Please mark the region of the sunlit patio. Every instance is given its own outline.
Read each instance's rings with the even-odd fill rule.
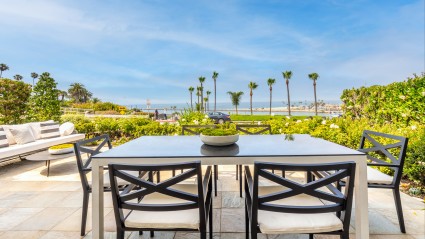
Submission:
[[[4,239],[9,238],[80,238],[80,231],[83,195],[75,158],[71,157],[51,162],[50,177],[47,177],[47,169],[44,162],[22,161],[0,167],[0,224],[0,238]],[[370,238],[401,239],[408,238],[423,239],[425,231],[425,214],[423,202],[419,199],[402,194],[402,202],[407,232],[406,234],[400,233],[397,217],[391,190],[369,189],[369,204]],[[219,191],[218,196],[214,198],[214,238],[244,238],[244,200],[239,197],[239,185],[235,178],[235,166],[220,166],[218,187]],[[115,238],[115,224],[110,194],[105,192],[105,238]],[[199,238],[199,234],[190,232],[156,232],[154,238]],[[308,235],[265,235],[261,234],[258,238],[308,238]],[[86,238],[91,238],[91,208],[89,208]],[[132,233],[126,233],[127,238],[149,238],[149,232],[140,237],[136,231]],[[334,236],[315,235],[315,238],[339,238]],[[351,221],[351,231],[355,233],[354,220]]]

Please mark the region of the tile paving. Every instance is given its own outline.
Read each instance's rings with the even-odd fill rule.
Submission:
[[[79,233],[81,218],[82,191],[74,157],[53,161],[50,170],[50,176],[46,177],[46,170],[44,162],[24,161],[0,167],[0,239],[26,239],[81,238]],[[425,239],[425,206],[422,200],[402,194],[402,198],[407,234],[400,233],[391,190],[369,189],[369,211],[371,239]],[[220,171],[218,187],[219,192],[213,203],[214,211],[214,239],[245,238],[244,227],[244,201],[239,196],[238,181],[235,180],[235,166],[219,166]],[[105,195],[105,238],[115,238],[115,225],[110,195]],[[199,234],[191,232],[156,232],[154,238],[169,239],[184,239],[199,238]],[[306,235],[269,235],[259,234],[259,239],[302,239],[309,237]],[[141,238],[149,239],[149,233],[139,236],[137,232],[126,233],[126,238],[131,239]],[[91,203],[90,201],[86,238],[91,239]],[[340,238],[334,236],[320,235],[315,235],[316,239]],[[355,233],[355,226],[352,222],[351,233]],[[350,238],[354,238],[354,234],[350,234]],[[300,175],[292,175],[296,178]]]

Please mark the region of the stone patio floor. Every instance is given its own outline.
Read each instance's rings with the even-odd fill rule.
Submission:
[[[0,167],[0,239],[43,239],[80,238],[82,191],[74,157],[68,158],[51,162],[50,176],[46,177],[47,171],[44,162],[23,161]],[[422,200],[402,194],[402,202],[407,234],[400,233],[396,212],[391,190],[369,189],[369,208],[370,230],[370,239],[425,239],[425,206]],[[214,200],[214,238],[218,239],[235,238],[245,238],[244,229],[243,199],[239,198],[238,183],[235,179],[235,166],[220,166],[219,183],[219,194]],[[105,231],[105,238],[115,238],[115,225],[110,194],[106,193],[105,198]],[[199,233],[165,232],[156,232],[154,238],[174,239],[189,238],[199,238]],[[280,239],[297,239],[308,238],[308,235],[269,235],[259,234],[259,238]],[[83,238],[91,238],[91,203],[90,201],[87,229],[87,235]],[[138,233],[126,233],[127,238],[139,238]],[[340,238],[335,236],[315,235],[315,238]],[[354,222],[352,221],[351,232],[355,232]],[[141,238],[149,238],[149,233],[145,233]],[[354,238],[354,234],[350,234],[350,238]]]

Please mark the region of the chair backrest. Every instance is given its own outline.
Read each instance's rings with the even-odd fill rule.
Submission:
[[[112,146],[109,136],[105,134],[106,135],[102,135],[88,139],[79,141],[74,143],[74,150],[76,157],[78,170],[79,170],[80,177],[84,190],[90,190],[90,185],[87,179],[87,173],[91,172],[91,161],[93,156],[101,152],[101,149],[106,145],[111,150]],[[87,153],[87,159],[82,155]]]
[[[393,184],[399,184],[402,176],[402,172],[407,149],[408,142],[408,138],[382,133],[372,131],[368,130],[364,130],[361,139],[360,144],[359,151],[366,153],[367,157],[371,162],[367,165],[388,167],[394,170]]]
[[[284,164],[261,162],[254,162],[254,177],[251,176],[249,170],[246,170],[247,178],[253,178],[253,188],[247,190],[252,190],[252,218],[257,226],[258,210],[262,210],[285,213],[314,214],[334,212],[338,214],[343,223],[344,230],[348,230],[350,220],[353,194],[355,171],[355,162],[349,162],[322,164]],[[314,172],[318,177],[311,181],[303,184],[298,179],[285,178],[271,172],[271,170],[277,170],[303,172]],[[321,201],[325,200],[327,204],[302,205],[304,204],[288,205],[282,204],[282,201],[273,203],[273,201],[284,199],[289,199],[300,195],[308,195]],[[279,186],[282,186],[282,190],[268,194],[259,196],[259,182],[260,178],[264,178],[273,182]],[[339,182],[342,178],[346,179],[347,184],[343,192],[333,185]]]
[[[183,125],[181,135],[198,135],[202,132],[199,132],[203,129],[212,128],[216,128],[216,125]]]
[[[212,199],[206,206],[204,202],[204,198],[211,198],[212,193],[211,172],[211,167],[207,167],[206,178],[202,179],[202,170],[200,161],[171,164],[149,165],[135,165],[109,164],[109,173],[111,185],[111,189],[115,214],[117,225],[124,227],[124,221],[127,215],[124,215],[123,209],[142,211],[175,211],[199,208],[201,223],[205,223],[208,209],[212,202]],[[157,193],[184,200],[184,202],[173,204],[150,204],[144,203],[143,198],[153,193]],[[197,194],[182,191],[171,187],[193,176],[196,176],[197,186]],[[181,173],[166,180],[155,184],[152,179],[153,172],[169,171],[171,170],[180,171],[185,170]],[[133,176],[130,172],[145,172],[149,174],[149,178]],[[127,182],[125,187],[120,189],[117,182],[118,178],[122,182]]]
[[[257,125],[241,124],[237,124],[236,126],[236,130],[240,132],[242,132],[249,135],[271,134],[272,134],[271,127],[270,125],[260,124],[262,125]]]

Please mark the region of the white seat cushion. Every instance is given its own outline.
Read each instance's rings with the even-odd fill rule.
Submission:
[[[154,228],[169,229],[176,228],[199,229],[199,209],[188,209],[190,210],[168,211],[164,211],[160,212],[156,211],[132,211],[125,221],[125,227],[144,228]],[[183,203],[188,201],[157,193],[153,193],[145,197],[142,201],[143,204],[170,204]],[[185,185],[174,185],[172,188],[191,193],[193,194],[197,194],[197,185],[183,184]]]
[[[379,184],[392,184],[393,180],[393,177],[390,176],[381,172],[378,170],[371,167],[367,167],[367,175],[368,183]]]
[[[281,234],[292,233],[296,234],[303,233],[314,233],[334,231],[343,229],[343,222],[333,213],[309,214],[302,214],[288,213],[274,212],[259,210],[258,213],[258,222],[261,232],[267,234]],[[270,202],[274,204],[305,206],[322,205],[324,204],[319,199],[303,194],[298,196]],[[282,190],[282,187],[259,187],[259,194],[262,195]]]
[[[367,169],[367,177],[368,183],[373,184],[392,184],[393,180],[393,177],[390,176],[381,172],[378,170],[368,166]],[[345,178],[341,180],[345,182]]]

